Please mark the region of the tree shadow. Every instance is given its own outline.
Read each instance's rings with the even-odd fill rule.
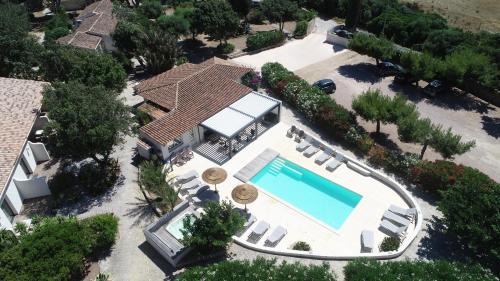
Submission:
[[[490,104],[475,97],[470,94],[465,93],[456,91],[448,91],[448,92],[441,94],[433,99],[429,99],[429,103],[446,109],[457,110],[463,110],[476,112],[481,114],[485,114],[492,110],[496,110]]]
[[[500,137],[500,118],[496,118],[487,116],[483,116],[481,117],[482,121],[481,122],[483,127],[482,127],[485,132],[489,135],[497,139]]]
[[[167,262],[150,244],[145,241],[137,247],[141,250],[141,252],[144,254],[161,270],[165,273],[165,277],[166,276],[164,280],[174,280],[175,276],[174,275],[176,269]]]
[[[217,48],[208,46],[200,40],[196,39],[195,40],[191,39],[187,39],[180,42],[181,48],[188,51],[183,54],[187,58],[189,62],[194,63],[200,63],[212,57],[217,54]]]
[[[389,88],[393,91],[399,93],[400,93],[406,96],[408,100],[416,104],[420,102],[421,101],[426,99],[421,88],[415,86],[408,83],[398,83],[393,80],[391,84],[389,84]]]
[[[371,131],[370,136],[375,142],[376,143],[390,150],[398,152],[402,152],[401,148],[398,145],[398,144],[393,141],[389,138],[389,134],[384,133],[380,133],[372,132]]]
[[[125,203],[130,207],[124,215],[131,218],[134,218],[134,222],[132,223],[131,227],[141,226],[144,227],[153,222],[157,218],[156,214],[153,209],[153,208],[146,199],[142,198],[135,197],[136,202],[132,203]]]
[[[382,81],[380,80],[383,78],[376,74],[376,65],[369,63],[359,63],[357,64],[343,65],[338,68],[339,74],[345,77],[354,79],[358,82],[368,82],[372,84]]]

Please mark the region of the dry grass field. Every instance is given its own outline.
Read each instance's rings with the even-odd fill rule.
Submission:
[[[400,1],[414,4],[421,9],[429,12],[433,11],[446,18],[451,26],[459,27],[472,32],[485,31],[500,32],[500,0],[402,0]]]

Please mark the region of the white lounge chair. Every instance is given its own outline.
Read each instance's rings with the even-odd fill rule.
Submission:
[[[310,157],[319,151],[319,148],[318,148],[314,146],[310,146],[310,147],[306,149],[303,153],[303,155],[309,158]]]
[[[280,226],[279,226],[274,229],[274,230],[268,237],[265,242],[265,245],[273,247],[277,245],[280,240],[287,234],[287,231],[284,227]]]
[[[344,159],[343,155],[339,153],[336,153],[335,158],[336,159],[332,159],[328,164],[327,162],[326,168],[328,171],[332,172],[336,169],[343,163]]]
[[[186,182],[198,177],[199,177],[199,175],[195,170],[191,170],[186,173],[182,175],[177,177],[177,181],[180,182]]]
[[[181,186],[181,190],[186,190],[190,189],[195,188],[201,185],[203,183],[198,179],[196,178],[186,183]]]
[[[271,226],[265,221],[259,221],[259,223],[253,228],[251,233],[249,234],[248,239],[253,241],[253,243],[256,243],[269,228]]]
[[[316,164],[321,165],[332,157],[333,151],[331,149],[327,148],[320,154],[320,155],[316,157],[315,162]]]
[[[398,226],[388,220],[384,219],[381,223],[379,229],[383,232],[390,236],[396,237],[401,239],[405,235],[407,227],[403,226]]]
[[[411,222],[407,219],[401,216],[387,210],[387,211],[384,212],[383,217],[383,218],[391,221],[399,225],[405,226],[408,227]]]
[[[188,194],[189,196],[193,196],[197,195],[203,191],[207,190],[209,187],[206,185],[203,186],[199,185],[198,187],[194,188],[188,190]]]
[[[390,211],[398,215],[409,218],[411,219],[409,220],[413,220],[417,212],[416,208],[411,208],[407,209],[399,207],[394,205],[390,205],[389,210]]]
[[[296,149],[297,151],[302,152],[307,148],[310,146],[311,146],[310,139],[311,138],[307,138],[303,140],[298,144],[297,143]]]
[[[369,253],[373,251],[374,245],[374,235],[373,231],[367,230],[363,230],[361,233],[361,252],[367,252]]]

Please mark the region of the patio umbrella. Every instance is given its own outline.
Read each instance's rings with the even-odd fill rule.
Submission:
[[[202,179],[206,182],[210,184],[214,184],[215,186],[215,190],[217,193],[216,185],[225,181],[227,177],[227,172],[223,169],[219,167],[213,167],[204,171],[202,175]]]
[[[231,194],[234,201],[238,203],[246,205],[245,206],[245,212],[247,211],[246,204],[252,203],[256,200],[258,196],[258,192],[256,188],[252,185],[248,184],[242,184],[237,186],[233,189]]]

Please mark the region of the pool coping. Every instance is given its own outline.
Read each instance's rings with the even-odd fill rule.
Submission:
[[[392,259],[401,256],[415,239],[422,227],[423,222],[423,218],[421,210],[418,204],[408,191],[401,185],[392,178],[368,166],[363,163],[344,154],[336,151],[336,153],[341,154],[345,160],[344,162],[348,167],[347,163],[351,162],[370,172],[368,175],[359,174],[365,176],[370,176],[380,181],[396,192],[411,208],[415,208],[417,211],[415,218],[415,226],[411,232],[409,232],[396,251],[369,253],[358,253],[350,255],[332,255],[316,254],[312,252],[307,252],[288,249],[278,249],[254,244],[247,241],[243,237],[234,236],[232,237],[234,242],[239,245],[252,250],[265,253],[277,255],[324,260],[349,260],[362,257],[366,257],[380,259]],[[330,231],[333,228],[326,226]],[[323,226],[325,226],[322,222],[319,223]],[[283,203],[281,200],[277,199],[279,202]],[[289,207],[289,205],[285,203],[285,206]],[[303,214],[298,209],[299,213]],[[266,191],[265,194],[269,195]],[[273,195],[272,198],[276,199]],[[353,171],[359,172],[353,169]],[[316,221],[316,219],[310,218]]]

